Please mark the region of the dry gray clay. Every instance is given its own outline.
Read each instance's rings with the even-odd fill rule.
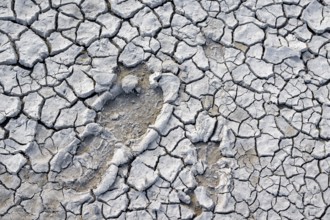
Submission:
[[[330,162],[330,52],[330,0],[296,0],[274,1],[248,0],[51,0],[0,0],[0,219],[27,220],[69,219],[170,220],[279,219],[330,219],[330,191],[329,184]]]

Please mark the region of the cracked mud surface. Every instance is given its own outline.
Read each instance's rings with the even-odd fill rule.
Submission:
[[[124,220],[175,219],[217,220],[231,219],[330,219],[330,189],[329,185],[330,163],[330,60],[330,0],[236,0],[32,0],[1,0],[0,5],[0,219],[8,220],[33,219],[120,219]]]

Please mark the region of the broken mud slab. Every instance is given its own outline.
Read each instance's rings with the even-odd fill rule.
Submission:
[[[125,76],[132,75],[139,77],[138,87],[134,89],[132,93],[127,94],[123,93],[115,98],[117,99],[108,102],[104,107],[103,111],[98,114],[98,123],[102,126],[110,130],[118,141],[125,143],[127,141],[141,137],[147,130],[147,128],[155,122],[156,118],[160,112],[163,104],[163,97],[161,89],[158,88],[154,89],[150,88],[149,81],[149,75],[152,74],[145,66],[141,66],[131,69],[120,67],[118,71],[118,78],[117,82],[120,83]]]

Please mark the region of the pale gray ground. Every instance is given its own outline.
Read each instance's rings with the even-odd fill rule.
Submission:
[[[58,0],[0,0],[0,220],[43,219],[118,219],[123,220],[176,219],[216,220],[231,219],[330,219],[330,85],[330,0]]]

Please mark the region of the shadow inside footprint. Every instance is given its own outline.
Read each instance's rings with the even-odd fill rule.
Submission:
[[[138,85],[132,92],[127,94],[123,92],[113,100],[109,101],[98,115],[98,123],[103,127],[108,128],[118,141],[125,143],[127,141],[141,137],[147,130],[148,126],[153,124],[161,110],[163,102],[162,92],[160,88],[152,89],[149,84],[149,76],[151,73],[143,66],[142,66],[131,69],[121,68],[118,75],[118,82],[121,82],[124,77],[128,75],[132,75],[138,77]]]

